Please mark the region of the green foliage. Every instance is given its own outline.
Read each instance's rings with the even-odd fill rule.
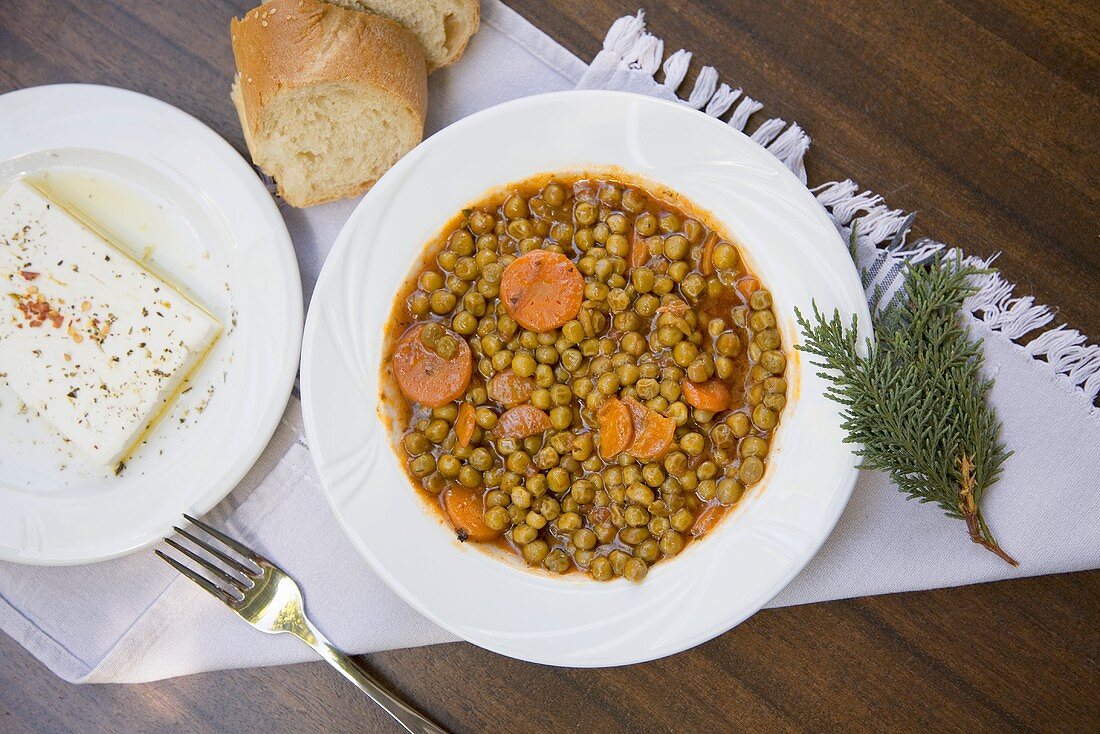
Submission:
[[[796,311],[805,340],[799,349],[819,358],[811,363],[823,370],[817,373],[831,383],[825,395],[843,406],[843,427],[866,468],[884,471],[909,498],[938,504],[948,516],[966,520],[972,539],[1012,562],[996,544],[978,509],[983,494],[998,478],[1009,454],[1000,439],[1000,424],[986,397],[993,382],[980,375],[983,357],[980,340],[972,339],[960,313],[964,299],[975,292],[968,278],[988,272],[965,265],[959,257],[939,255],[926,264],[908,268],[903,292],[877,310],[873,325],[874,339],[860,343],[855,316],[847,326],[836,311],[827,319],[814,304],[812,321]]]

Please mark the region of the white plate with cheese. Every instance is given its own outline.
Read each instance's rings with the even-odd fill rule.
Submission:
[[[0,560],[42,564],[86,563],[122,555],[163,538],[184,512],[205,513],[235,486],[258,458],[280,419],[297,370],[302,319],[301,287],[292,245],[273,199],[249,165],[211,129],[172,106],[133,92],[88,85],[58,85],[23,90],[0,96],[0,375]]]

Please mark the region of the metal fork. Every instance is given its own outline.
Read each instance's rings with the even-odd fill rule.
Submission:
[[[220,601],[255,628],[270,634],[289,633],[300,639],[380,706],[410,732],[417,734],[448,734],[444,730],[386,690],[356,661],[333,646],[306,616],[301,592],[296,582],[272,562],[216,529],[188,515],[183,515],[188,521],[224,545],[225,551],[181,527],[174,527],[175,531],[219,561],[220,565],[170,538],[165,541],[207,571],[203,574],[159,550],[154,551],[158,556]],[[233,551],[242,557],[236,558],[226,551]]]

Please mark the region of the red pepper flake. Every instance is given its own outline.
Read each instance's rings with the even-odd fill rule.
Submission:
[[[21,270],[20,274],[24,279],[28,281],[32,281],[36,279],[40,276],[40,273],[26,270]]]

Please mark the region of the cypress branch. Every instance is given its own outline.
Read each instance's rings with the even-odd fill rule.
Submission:
[[[992,382],[980,374],[983,358],[980,340],[972,339],[960,313],[965,299],[976,291],[969,277],[989,272],[963,264],[960,256],[938,255],[926,265],[908,267],[904,288],[893,301],[878,309],[873,324],[875,341],[867,340],[865,356],[860,356],[856,317],[846,326],[837,311],[827,318],[814,303],[811,320],[795,309],[805,342],[797,348],[818,358],[811,362],[829,383],[825,395],[843,406],[842,421],[846,442],[860,444],[861,467],[886,472],[902,492],[921,503],[935,503],[950,517],[965,521],[970,538],[1014,566],[1018,563],[998,545],[980,511],[982,495],[999,477],[1009,453],[1000,439],[1001,425],[987,399]]]

